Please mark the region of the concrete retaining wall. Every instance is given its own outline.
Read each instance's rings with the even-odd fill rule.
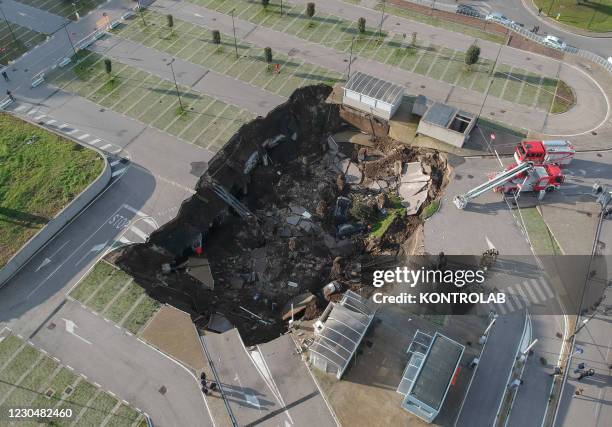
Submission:
[[[66,225],[82,210],[107,186],[111,179],[111,168],[107,158],[100,150],[83,144],[78,141],[44,128],[46,131],[54,133],[63,138],[76,143],[86,148],[97,152],[105,161],[104,169],[96,179],[87,187],[70,203],[53,218],[14,255],[0,271],[0,288],[4,286],[30,259],[33,256],[57,233]],[[29,123],[40,127],[40,126],[28,120]]]

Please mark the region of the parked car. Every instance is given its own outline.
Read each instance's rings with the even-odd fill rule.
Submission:
[[[456,13],[475,17],[480,18],[482,18],[484,15],[480,13],[480,11],[475,7],[471,5],[465,4],[458,4],[457,6]]]
[[[514,23],[515,22],[506,17],[502,14],[498,12],[494,12],[486,16],[485,18],[487,21],[494,22],[506,25],[513,25]]]
[[[564,50],[567,46],[567,45],[563,40],[556,36],[552,35],[546,35],[542,41],[545,44],[550,47]]]

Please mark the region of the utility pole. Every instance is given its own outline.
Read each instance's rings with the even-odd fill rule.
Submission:
[[[354,44],[355,37],[353,36],[351,41],[350,50],[350,56],[349,60],[347,78],[347,82],[350,78],[350,74],[352,61],[353,43]]]
[[[379,38],[382,34],[382,25],[384,20],[384,16],[385,4],[386,4],[385,0],[383,0],[382,3],[381,18],[379,26]]]
[[[280,0],[280,13],[282,17],[283,14],[283,2],[284,1]]]
[[[487,88],[484,99],[479,112],[476,118],[477,122],[480,117],[483,111],[489,92],[493,82],[494,71],[500,55],[503,45],[500,45],[498,52],[493,65],[490,71],[489,76],[490,79]]]
[[[173,67],[173,63],[175,60],[175,58],[171,58],[173,59],[166,65],[169,65],[171,69],[172,74],[175,86],[176,92],[178,99],[181,112],[185,111],[184,110],[182,102],[180,95],[180,93],[176,79]]]
[[[431,11],[432,16],[435,9],[436,0],[433,0]]]
[[[238,55],[237,43],[235,26],[234,15],[235,9],[232,9],[231,13],[233,30],[234,41],[236,58],[238,58],[239,54]]]
[[[552,0],[548,9],[547,14],[549,17],[550,15],[550,13],[555,2],[555,0]]]
[[[0,11],[2,14],[5,22],[10,32],[15,43],[18,43],[18,41],[16,37],[8,20],[7,19],[5,14],[1,6],[0,7]],[[0,6],[2,4],[1,0],[0,2]]]
[[[142,11],[141,0],[138,0],[138,11],[141,18],[144,26],[147,26],[146,22],[144,18],[143,12]]]
[[[75,47],[72,41],[69,33],[66,26],[70,24],[70,20],[62,25],[62,28],[65,30],[68,40],[69,41],[72,48],[73,52],[76,57],[77,53],[77,52]]]

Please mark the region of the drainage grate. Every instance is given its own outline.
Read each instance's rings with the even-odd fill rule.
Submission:
[[[53,330],[56,326],[56,324],[52,322],[50,322],[47,326],[47,327],[49,330]]]
[[[64,390],[64,393],[65,395],[69,395],[73,392],[73,388],[70,386],[69,386]]]
[[[45,393],[45,395],[47,398],[51,398],[54,395],[55,391],[51,388],[49,388]]]
[[[167,390],[166,386],[163,386],[163,385],[159,388],[158,392],[163,395],[165,395],[167,391]]]

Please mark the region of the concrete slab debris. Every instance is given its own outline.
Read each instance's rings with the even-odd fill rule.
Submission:
[[[408,215],[416,215],[420,207],[425,201],[427,198],[427,191],[422,191],[418,193],[403,200],[402,204],[406,209]]]
[[[212,313],[211,317],[207,326],[207,329],[217,333],[222,333],[230,330],[234,328],[232,324],[223,314],[219,313]]]
[[[424,174],[422,170],[421,162],[413,162],[404,164],[400,180],[402,183],[419,182],[425,182],[430,180],[429,176]]]
[[[295,225],[294,226],[298,224],[302,216],[292,215],[288,217],[287,217],[286,221],[291,225]]]

